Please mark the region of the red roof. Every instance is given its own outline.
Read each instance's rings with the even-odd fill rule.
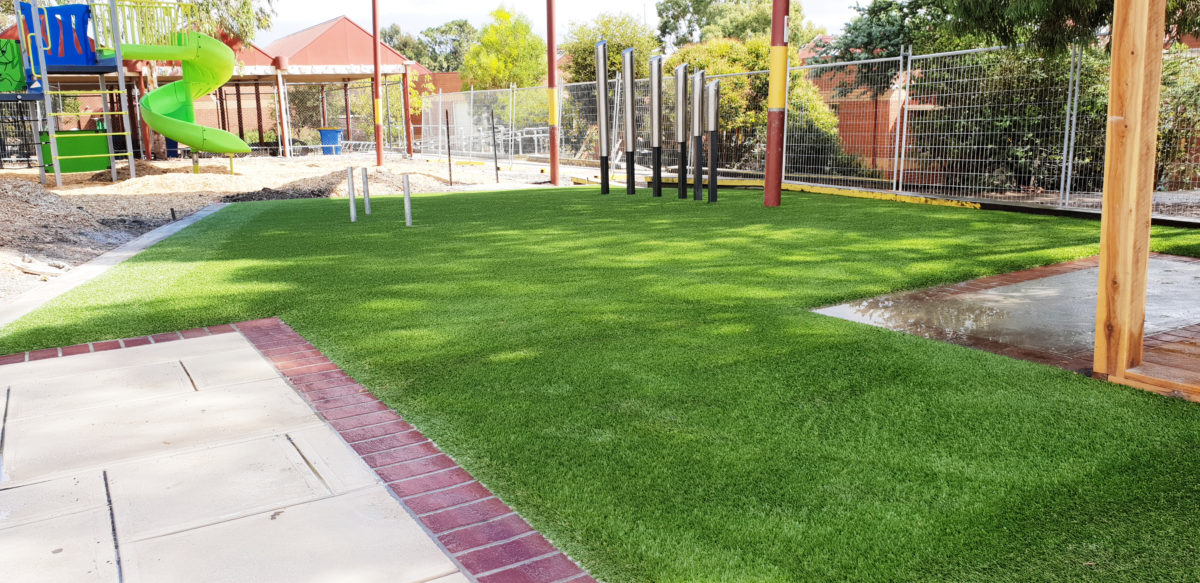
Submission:
[[[352,65],[369,66],[373,64],[373,35],[344,15],[278,39],[266,47],[266,52],[286,59],[289,66],[331,66]],[[381,48],[381,61],[383,65],[403,65],[408,59],[384,43]],[[426,75],[431,71],[417,63],[412,68],[417,75]]]

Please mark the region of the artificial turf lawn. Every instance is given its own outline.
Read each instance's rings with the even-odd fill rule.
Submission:
[[[376,198],[373,214],[348,224],[345,199],[244,203],[227,208],[13,325],[0,340],[0,353],[181,329],[278,315],[437,442],[600,579],[617,581],[960,581],[1195,580],[1200,546],[1200,406],[1083,378],[1060,370],[812,314],[814,306],[1084,257],[1097,251],[1098,222],[790,193],[780,209],[763,209],[758,193],[727,191],[717,206],[581,189],[420,196],[415,199],[416,228],[404,229],[401,200]],[[1200,233],[1157,228],[1155,250],[1188,254],[1200,253]]]

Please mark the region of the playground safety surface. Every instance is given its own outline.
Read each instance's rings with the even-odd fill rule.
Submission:
[[[6,581],[313,581],[466,582],[469,574],[484,583],[507,581],[592,581],[588,575],[432,443],[278,319],[271,319],[0,356],[0,570]]]
[[[1022,359],[1047,364],[1086,374],[1091,374],[1099,270],[1097,257],[973,280],[948,286],[880,296],[819,309],[818,313],[922,336]],[[1153,253],[1149,265],[1149,282],[1145,334],[1146,362],[1173,369],[1169,373],[1186,379],[1200,378],[1200,259]]]

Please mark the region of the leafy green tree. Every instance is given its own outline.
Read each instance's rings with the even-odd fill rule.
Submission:
[[[806,77],[797,75],[791,78],[787,97],[790,135],[799,135],[806,146],[803,165],[810,172],[834,172],[863,176],[872,175],[859,158],[845,151],[842,147],[838,129],[838,117],[823,100],[819,88]],[[768,75],[759,74],[726,77],[721,80],[722,143],[724,163],[735,168],[752,166],[760,159],[766,142]],[[668,59],[666,66],[670,69],[687,62],[693,69],[703,69],[709,75],[765,70],[769,67],[770,41],[766,36],[756,36],[745,42],[736,39],[722,38],[683,47]],[[791,61],[798,61],[798,47],[791,45],[789,51]]]
[[[700,31],[708,22],[709,7],[713,4],[713,0],[657,0],[656,9],[659,19],[659,38],[665,44],[677,47],[699,40]]]
[[[438,26],[427,28],[420,33],[420,39],[424,47],[425,61],[418,60],[433,72],[448,72],[459,71],[463,68],[466,56],[471,47],[479,37],[479,31],[464,18],[450,21]]]
[[[563,72],[567,80],[580,81],[593,80],[596,76],[594,53],[594,45],[602,39],[608,42],[610,71],[618,71],[621,67],[621,53],[628,48],[635,48],[636,78],[648,77],[649,57],[661,51],[661,46],[654,31],[631,16],[622,14],[601,14],[589,23],[577,23],[570,26],[566,37],[560,48],[567,57]]]
[[[426,45],[414,35],[405,32],[395,23],[381,29],[380,34],[382,42],[388,45],[407,58],[423,63],[430,61],[430,56]]]
[[[1025,43],[1044,50],[1059,51],[1075,43],[1093,43],[1096,35],[1111,26],[1115,0],[1024,0],[1016,2],[1000,2],[996,0],[939,0],[953,17],[958,31],[975,31],[1004,44]],[[1164,33],[1169,40],[1178,40],[1182,35],[1200,31],[1200,0],[1168,0],[1166,27]]]
[[[477,43],[467,52],[462,70],[463,83],[479,89],[501,88],[515,84],[519,87],[535,86],[546,79],[546,43],[534,33],[530,19],[524,15],[511,12],[504,8],[500,8],[491,13],[492,21],[482,29]]]
[[[730,0],[712,4],[707,15],[708,24],[701,29],[701,41],[724,37],[747,40],[756,36],[770,35],[772,0]],[[789,45],[805,46],[820,35],[826,34],[826,30],[805,19],[803,9],[799,1],[791,1],[789,8]]]
[[[823,55],[839,61],[844,61],[899,56],[902,48],[912,44],[916,52],[936,52],[972,48],[984,45],[987,41],[977,34],[957,32],[952,29],[952,17],[943,6],[947,0],[873,0],[868,6],[857,5],[858,15],[846,24],[843,33],[824,49]]]
[[[230,38],[242,41],[252,41],[258,31],[270,28],[274,14],[274,0],[193,0],[192,5],[196,12],[193,24],[198,31],[225,40]]]

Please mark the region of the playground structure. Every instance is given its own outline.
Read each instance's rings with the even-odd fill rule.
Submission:
[[[35,153],[41,179],[45,183],[48,170],[54,174],[56,184],[62,186],[62,174],[109,169],[114,181],[119,177],[115,161],[125,157],[130,178],[136,177],[130,111],[136,107],[128,92],[125,59],[174,60],[182,62],[183,78],[144,95],[139,102],[143,123],[169,138],[199,150],[220,153],[249,152],[247,144],[230,133],[196,124],[193,102],[228,81],[234,65],[232,49],[215,39],[189,30],[192,16],[191,4],[148,0],[119,0],[40,7],[37,0],[15,1],[17,41],[4,40],[4,81],[0,101],[25,105],[20,121],[33,126]],[[64,128],[63,118],[76,118],[76,128]],[[79,117],[99,119],[80,122]]]

